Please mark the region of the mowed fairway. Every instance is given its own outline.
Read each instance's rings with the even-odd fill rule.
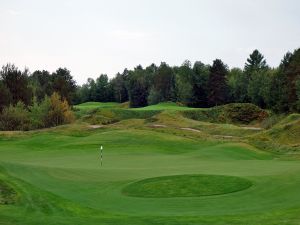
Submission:
[[[168,131],[163,132],[159,129],[125,127],[125,125],[103,127],[96,129],[89,128],[86,124],[76,124],[53,129],[23,133],[2,133],[0,140],[0,179],[15,190],[15,204],[0,204],[0,224],[111,224],[115,225],[124,224],[136,225],[145,224],[274,224],[300,224],[300,162],[262,151],[244,143],[209,139],[208,140],[189,137],[190,131],[181,131],[182,135]],[[202,186],[203,194],[194,187],[183,186],[179,181],[190,182],[189,176],[198,177],[211,186]],[[159,191],[154,194],[150,184],[150,192],[140,187],[150,181],[163,180],[152,185]],[[100,145],[104,145],[103,166],[100,165]],[[165,189],[161,184],[175,189],[167,191],[168,195],[163,196]],[[175,177],[176,179],[164,181],[165,177]],[[197,185],[198,180],[191,180],[191,185]],[[216,175],[213,180],[208,180],[209,175]],[[178,191],[178,187],[183,188],[183,192]],[[137,188],[140,193],[132,193]],[[134,184],[141,184],[136,188]],[[227,175],[230,179],[226,180]]]

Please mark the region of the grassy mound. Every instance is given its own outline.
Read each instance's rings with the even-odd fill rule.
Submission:
[[[99,102],[87,102],[73,106],[73,110],[77,118],[80,118],[98,109],[106,109],[117,108],[123,106],[119,103],[113,102],[105,102],[107,103]]]
[[[140,111],[134,110],[117,108],[115,109],[111,109],[99,108],[101,109],[96,109],[89,112],[85,115],[82,117],[83,121],[93,124],[109,124],[117,122],[122,120],[129,119],[146,119],[151,117],[159,113],[161,111],[155,110]]]
[[[12,188],[7,184],[4,181],[0,180],[0,205],[3,204],[11,204],[15,202],[16,198],[16,193],[13,188]]]
[[[248,180],[242,178],[230,176],[212,175],[177,175],[175,176],[168,176],[151,178],[142,180],[131,184],[127,186],[123,189],[123,194],[136,197],[155,198],[187,197],[194,197],[203,196],[218,195],[240,191],[248,188],[253,184]]]
[[[268,113],[264,110],[260,108],[255,105],[248,103],[234,103],[206,109],[198,109],[181,112],[186,117],[194,120],[211,122],[224,123],[234,123],[247,124],[263,120],[268,117]]]
[[[277,125],[285,125],[289,123],[293,123],[299,121],[300,119],[300,114],[292,113],[294,114],[291,114],[287,116],[280,121],[279,122]]]
[[[296,147],[300,147],[300,114],[291,114],[286,117],[280,121],[270,129],[263,133],[253,137],[255,139],[259,141],[266,142],[271,142],[274,144],[284,145],[289,146]]]

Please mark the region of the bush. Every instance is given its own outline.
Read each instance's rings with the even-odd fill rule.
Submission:
[[[44,128],[74,122],[74,116],[67,101],[65,100],[61,100],[60,96],[54,92],[50,98],[46,97],[44,99],[41,103],[38,103],[35,98],[33,101],[33,105],[28,107],[28,110],[22,102],[18,102],[15,106],[11,105],[3,109],[0,115],[0,130],[26,130]]]
[[[47,127],[47,121],[48,113],[50,109],[51,103],[50,104],[50,99],[46,96],[43,101],[39,104],[36,99],[35,97],[33,100],[33,105],[29,107],[30,115],[31,130],[32,129],[44,128]]]
[[[268,117],[268,113],[257,106],[253,104],[247,103],[233,103],[224,106],[224,116],[232,122],[243,123],[249,123],[253,121],[262,121]]]
[[[48,114],[46,124],[49,126],[55,126],[59,125],[73,122],[75,118],[73,113],[71,110],[69,105],[67,101],[65,100],[62,101],[58,93],[54,92],[50,98],[50,110]]]
[[[4,108],[0,116],[0,129],[2,130],[6,130],[10,131],[15,130],[29,130],[30,128],[30,121],[29,112],[25,107],[24,103],[19,101],[15,106],[11,105],[8,105],[10,106]]]

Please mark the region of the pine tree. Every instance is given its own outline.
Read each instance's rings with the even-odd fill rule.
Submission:
[[[208,89],[209,87],[208,93],[208,97],[209,105],[212,106],[224,104],[227,102],[228,96],[228,89],[226,76],[228,71],[227,70],[227,66],[219,59],[215,59],[217,60],[214,60],[213,64],[210,68],[210,73],[208,83]]]
[[[290,111],[295,111],[297,107],[297,100],[298,102],[296,83],[299,78],[300,80],[300,48],[293,52],[293,54],[287,54],[284,59],[282,63],[282,71],[284,75],[286,78],[286,82],[288,94],[287,99],[288,97],[288,103]]]
[[[268,66],[265,59],[264,60],[264,56],[256,49],[257,50],[254,50],[252,54],[250,54],[249,58],[248,58],[246,63],[245,64],[244,70],[247,76],[251,79],[251,75],[256,72],[258,72],[262,70],[264,70],[268,68]]]

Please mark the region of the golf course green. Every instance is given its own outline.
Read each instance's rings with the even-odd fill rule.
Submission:
[[[133,183],[129,185],[123,189],[123,193],[130,196],[143,197],[161,198],[182,197],[195,197],[204,196],[217,195],[235,192],[243,190],[251,186],[251,182],[247,180],[241,178],[229,176],[211,175],[179,175],[175,176],[170,176],[150,178]]]
[[[168,105],[149,108],[158,112],[145,115],[147,109],[142,110],[122,109],[128,118],[130,111],[139,112],[144,116],[123,119],[119,116],[112,124],[90,124],[80,117],[75,123],[42,130],[22,132],[0,132],[0,225],[39,225],[94,224],[117,225],[176,225],[222,224],[276,225],[280,224],[293,225],[300,224],[300,164],[297,144],[300,138],[294,140],[295,151],[281,152],[285,149],[270,138],[287,129],[281,129],[282,124],[272,131],[236,124],[226,124],[192,120],[179,114],[180,108]],[[101,104],[90,103],[78,109],[87,111],[89,107],[93,110],[101,108]],[[105,112],[105,117],[119,115],[121,111],[114,111],[118,104],[112,104],[112,113]],[[262,141],[269,139],[271,148],[260,148]],[[100,145],[103,145],[103,165],[100,164]],[[110,105],[106,103],[105,110],[109,109]]]

